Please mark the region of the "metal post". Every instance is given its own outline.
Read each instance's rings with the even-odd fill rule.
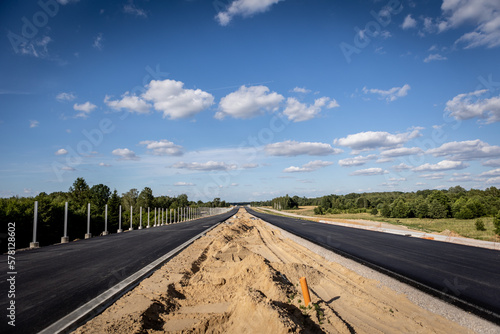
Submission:
[[[68,202],[65,202],[65,206],[64,223],[64,234],[62,238],[61,239],[61,243],[67,243],[69,242],[69,238],[67,234],[67,228],[68,210]]]
[[[143,228],[142,225],[142,207],[140,207],[140,221],[139,228],[137,229],[141,229]]]
[[[109,234],[107,226],[108,220],[108,206],[106,203],[105,208],[105,229],[102,234],[104,237],[104,235],[108,235]]]
[[[88,209],[87,226],[87,234],[85,235],[85,239],[87,239],[92,238],[92,234],[90,232],[90,218],[91,214],[90,209],[90,203],[88,203]]]
[[[133,230],[133,206],[131,206],[130,211],[130,224],[129,231]]]
[[[39,244],[36,240],[37,232],[37,225],[38,207],[38,201],[35,201],[34,206],[34,214],[33,233],[33,240],[30,244],[30,248],[39,248]]]
[[[121,233],[123,232],[121,224],[122,218],[122,207],[120,204],[119,209],[119,227],[117,231],[117,233]]]
[[[150,209],[148,206],[148,223],[147,228],[150,228]]]

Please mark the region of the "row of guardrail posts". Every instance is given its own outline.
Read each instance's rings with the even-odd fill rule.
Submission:
[[[168,209],[167,213],[164,208],[159,208],[155,207],[154,214],[154,223],[153,227],[163,226],[165,225],[187,221],[203,217],[207,211],[202,208],[196,207],[197,208],[188,207],[173,209]],[[33,240],[30,244],[30,248],[39,248],[39,243],[37,240],[38,206],[38,201],[35,201],[34,206]],[[61,243],[69,243],[68,228],[68,202],[65,202],[64,225],[64,234],[61,238]],[[90,232],[91,210],[91,204],[88,202],[87,211],[87,232],[85,235],[85,239],[92,238],[92,233]],[[208,210],[208,216],[222,213],[228,211],[228,208],[203,208]],[[105,208],[105,223],[102,235],[108,235],[108,206],[106,203]],[[122,205],[119,206],[118,226],[117,233],[122,233]],[[133,230],[133,205],[130,208],[130,226],[129,231]],[[139,224],[138,229],[143,229],[142,218],[142,207],[140,207]],[[150,228],[150,207],[148,207],[148,219],[146,228]]]

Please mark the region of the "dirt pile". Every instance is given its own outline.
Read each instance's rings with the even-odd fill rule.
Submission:
[[[317,333],[389,333],[393,332],[430,333],[463,333],[467,330],[443,318],[422,309],[408,301],[405,296],[378,286],[378,282],[368,280],[337,264],[332,263],[289,240],[281,237],[279,232],[270,228],[263,222],[254,218],[242,210],[233,218],[190,246],[97,317],[78,329],[76,333]],[[298,282],[301,276],[306,277],[310,286],[312,303],[307,307],[303,303]]]

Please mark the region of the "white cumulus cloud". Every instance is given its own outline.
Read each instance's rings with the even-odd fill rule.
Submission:
[[[70,92],[71,93],[61,92],[56,97],[56,98],[59,102],[72,101],[76,98],[76,96],[75,94]]]
[[[239,16],[248,17],[258,13],[261,13],[267,11],[273,5],[283,0],[234,0],[229,4],[225,10],[220,12],[216,15],[216,19],[220,25],[224,26],[228,25],[235,16]]]
[[[153,80],[146,86],[147,90],[142,96],[142,98],[153,103],[155,109],[162,112],[164,118],[177,119],[190,117],[195,115],[205,109],[209,108],[214,102],[214,97],[210,94],[199,89],[196,90],[183,88],[184,84],[183,82],[167,79],[162,81],[158,80]]]
[[[417,127],[408,132],[397,134],[392,134],[387,132],[377,131],[368,131],[349,135],[344,138],[334,139],[334,145],[345,146],[357,151],[372,150],[379,148],[393,148],[402,145],[410,140],[421,136],[420,131],[423,128]]]
[[[225,162],[209,161],[204,163],[192,162],[191,163],[181,162],[176,163],[171,167],[178,169],[184,169],[198,171],[224,171],[233,170],[237,169],[237,165],[233,164],[226,164]]]
[[[351,158],[348,158],[340,160],[339,160],[338,164],[343,167],[347,167],[358,166],[366,164],[367,162],[371,160],[376,159],[376,155],[360,156],[362,155]]]
[[[55,153],[55,155],[64,155],[68,154],[68,151],[66,149],[62,148],[58,150]]]
[[[233,92],[222,98],[219,104],[219,111],[216,113],[215,118],[222,119],[227,116],[230,116],[236,118],[246,119],[261,115],[268,111],[276,111],[284,98],[283,96],[275,92],[270,92],[269,88],[265,86],[242,86],[235,92]]]
[[[452,160],[469,160],[485,158],[489,158],[500,157],[500,146],[493,146],[478,139],[474,140],[457,142],[449,142],[444,144],[437,148],[427,150],[426,153],[431,154],[437,157],[445,156]]]
[[[409,84],[405,84],[404,86],[400,87],[394,87],[388,90],[374,89],[369,89],[365,87],[362,88],[363,93],[368,94],[368,93],[380,95],[379,96],[380,99],[384,99],[388,102],[390,102],[394,101],[399,98],[402,97],[406,96],[411,88]]]
[[[130,95],[127,91],[120,100],[111,100],[110,96],[106,95],[104,101],[107,106],[115,110],[120,110],[125,109],[130,112],[135,112],[139,114],[149,114],[152,106],[144,100],[139,97],[134,95]]]
[[[117,156],[120,158],[117,160],[139,160],[139,157],[132,151],[127,148],[120,149],[120,148],[112,151],[112,154]]]
[[[413,17],[412,19],[411,14],[408,14],[405,18],[401,27],[404,29],[416,28],[415,27],[417,26],[417,22]]]
[[[266,145],[264,149],[268,155],[275,156],[295,156],[299,155],[322,156],[342,153],[343,151],[339,149],[334,148],[330,145],[325,143],[315,142],[300,142],[289,140],[285,141]]]
[[[370,176],[387,174],[390,173],[386,170],[381,169],[383,168],[369,168],[367,169],[363,169],[355,171],[350,174],[352,176]]]
[[[162,155],[179,156],[183,155],[183,150],[182,146],[177,145],[170,141],[166,140],[162,140],[158,141],[142,141],[138,144],[142,145],[146,145],[146,148],[151,151],[154,155]]]
[[[444,18],[438,24],[439,31],[444,31],[450,29],[456,29],[465,26],[474,25],[475,29],[462,35],[455,43],[464,45],[464,48],[473,48],[483,46],[491,48],[500,46],[500,1],[494,0],[444,0],[441,7]]]
[[[79,111],[80,112],[75,115],[76,118],[87,118],[92,111],[97,108],[97,106],[88,101],[86,103],[80,104],[75,103],[73,106],[73,108],[75,111]]]
[[[453,99],[446,102],[445,112],[446,110],[451,117],[461,120],[465,120],[477,117],[478,118],[486,118],[486,123],[488,124],[500,121],[500,96],[482,99],[479,97],[489,91],[485,89],[486,90],[478,90],[473,92],[456,95]]]
[[[174,186],[192,186],[196,185],[194,183],[184,182],[181,181],[179,182],[174,183]]]
[[[303,87],[296,87],[291,91],[297,93],[306,94],[311,92],[312,91]]]
[[[413,170],[417,172],[434,171],[456,170],[463,169],[469,166],[469,165],[461,161],[444,160],[434,164],[427,163],[413,168]]]
[[[321,111],[323,107],[330,109],[335,108],[340,106],[335,99],[331,99],[327,97],[323,97],[315,100],[313,105],[309,105],[300,102],[295,98],[291,97],[287,98],[286,107],[283,113],[290,120],[295,122],[299,122],[309,120],[317,116]]]
[[[423,153],[423,150],[417,147],[408,148],[406,147],[399,147],[401,148],[397,148],[386,150],[381,152],[381,156],[383,157],[390,158],[403,156],[414,155],[418,155]]]
[[[300,167],[292,166],[289,167],[284,169],[283,172],[287,173],[302,172],[310,172],[315,171],[321,168],[323,168],[329,166],[333,164],[333,162],[327,161],[315,160],[317,161],[312,161],[308,163],[307,163]]]
[[[428,63],[432,61],[438,61],[447,60],[447,57],[443,56],[440,54],[431,54],[423,60],[425,61],[423,62]]]

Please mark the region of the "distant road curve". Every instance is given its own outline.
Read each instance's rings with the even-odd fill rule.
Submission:
[[[473,312],[500,325],[500,251],[421,239],[332,225],[262,213],[246,208],[249,213],[291,233],[304,238],[321,246],[353,259],[415,286],[469,311]]]
[[[44,247],[34,250],[24,251],[16,253],[16,277],[15,286],[16,324],[15,328],[8,325],[6,315],[8,304],[7,293],[9,289],[7,279],[7,271],[0,272],[0,289],[4,295],[0,298],[0,308],[3,312],[0,324],[0,333],[37,333],[138,271],[214,225],[231,217],[237,212],[237,208],[223,214],[181,223],[94,238],[63,244]],[[7,255],[1,255],[2,263],[7,263]]]

